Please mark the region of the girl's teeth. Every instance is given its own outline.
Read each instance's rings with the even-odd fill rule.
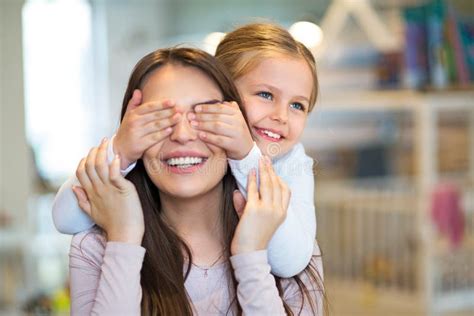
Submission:
[[[267,130],[263,130],[263,133],[266,134],[266,135],[276,139],[280,139],[281,136],[280,135]]]
[[[171,158],[167,160],[167,164],[173,166],[177,166],[181,168],[187,168],[193,165],[202,163],[203,159],[204,158],[198,157],[178,157],[176,158]]]

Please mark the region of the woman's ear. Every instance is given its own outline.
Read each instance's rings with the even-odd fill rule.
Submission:
[[[246,201],[244,197],[240,191],[238,190],[234,190],[233,195],[233,199],[234,207],[239,218],[241,217],[246,203]]]

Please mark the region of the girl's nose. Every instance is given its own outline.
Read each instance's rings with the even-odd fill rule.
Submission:
[[[275,107],[273,112],[271,116],[272,119],[278,121],[283,124],[286,124],[288,121],[288,111],[289,107],[284,103],[277,103],[279,104],[275,104]]]

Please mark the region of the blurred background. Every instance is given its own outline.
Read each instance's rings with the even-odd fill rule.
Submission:
[[[474,0],[260,0],[0,0],[0,315],[67,315],[69,306],[68,287],[68,252],[70,237],[57,233],[51,220],[51,204],[59,185],[74,173],[77,163],[102,137],[112,135],[118,124],[122,98],[131,69],[140,57],[157,48],[181,43],[205,49],[212,53],[222,34],[244,23],[263,20],[282,24],[311,49],[317,59],[321,92],[315,110],[310,115],[303,139],[307,152],[315,159],[316,203],[319,242],[322,248],[331,315],[474,315]]]

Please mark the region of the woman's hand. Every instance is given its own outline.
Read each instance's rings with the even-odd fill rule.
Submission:
[[[106,156],[108,142],[105,138],[98,148],[92,148],[87,157],[81,160],[77,169],[76,174],[82,187],[73,187],[73,191],[78,199],[80,207],[106,232],[108,241],[115,241],[132,243],[140,245],[144,234],[144,224],[143,213],[140,201],[134,185],[120,174],[120,160],[117,155],[109,167]]]
[[[241,160],[249,153],[253,145],[253,140],[247,124],[239,107],[236,102],[224,102],[213,104],[203,104],[196,106],[193,113],[189,113],[188,117],[193,127],[200,131],[199,136],[201,140],[223,148],[230,159]]]
[[[241,253],[266,249],[268,244],[276,230],[286,218],[286,214],[291,193],[287,185],[278,177],[273,169],[270,159],[267,157],[260,159],[259,166],[259,171],[260,181],[259,188],[257,188],[255,169],[249,175],[247,193],[247,203],[240,216],[240,220],[235,232],[231,245],[231,253],[234,255]],[[234,194],[234,203],[237,197]]]
[[[149,147],[162,140],[170,134],[172,130],[172,126],[179,122],[181,115],[170,100],[166,100],[162,102],[150,102],[141,104],[142,99],[142,95],[141,91],[137,89],[133,93],[132,97],[128,103],[126,112],[114,139],[114,152],[121,156],[121,168],[125,169],[132,163],[138,160]]]

